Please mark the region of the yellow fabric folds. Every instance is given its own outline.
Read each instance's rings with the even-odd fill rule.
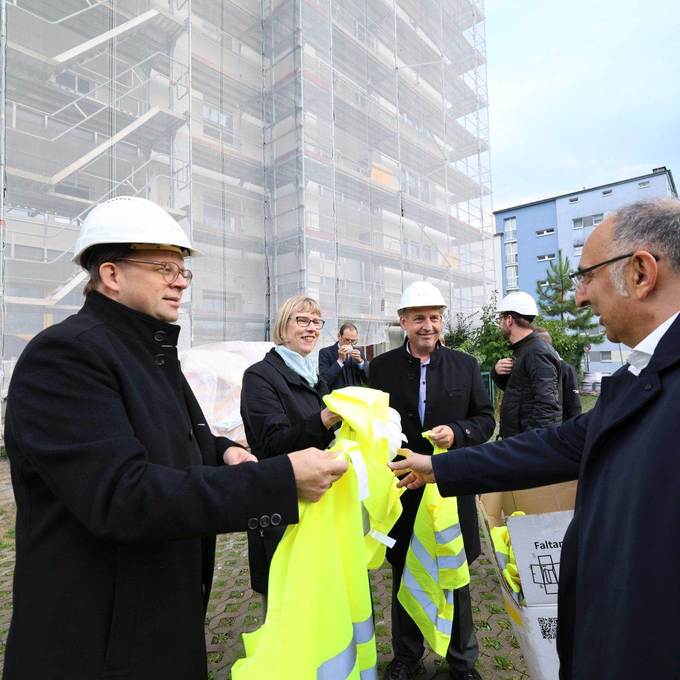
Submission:
[[[449,643],[454,613],[453,608],[453,590],[467,585],[470,579],[461,530],[459,525],[457,501],[456,497],[442,498],[435,484],[427,484],[418,508],[398,595],[399,601],[414,621],[432,649],[441,656],[445,656]],[[433,445],[435,454],[445,451]],[[433,444],[427,432],[422,435]]]

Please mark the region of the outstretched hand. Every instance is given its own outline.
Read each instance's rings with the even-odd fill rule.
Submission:
[[[395,475],[400,478],[397,486],[401,488],[405,487],[412,490],[417,489],[428,483],[434,483],[435,481],[432,465],[432,456],[414,453],[407,449],[399,449],[398,454],[405,456],[405,460],[390,462],[388,465]]]

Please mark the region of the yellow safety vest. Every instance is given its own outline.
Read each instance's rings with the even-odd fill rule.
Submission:
[[[232,667],[232,680],[377,680],[375,641],[367,564],[384,556],[385,547],[376,537],[365,533],[362,500],[373,532],[387,534],[401,512],[400,491],[396,489],[396,481],[386,464],[390,452],[382,432],[387,422],[388,395],[368,388],[348,387],[326,396],[326,403],[344,419],[332,448],[352,461],[348,470],[317,503],[299,502],[299,523],[288,527],[274,554],[270,569],[268,606],[264,625],[255,632],[243,635],[246,656]]]
[[[454,613],[453,608],[453,591],[470,583],[470,576],[458,516],[457,499],[453,497],[443,498],[434,484],[427,484],[416,514],[413,532],[407,553],[398,596],[399,601],[416,624],[433,651],[441,656],[445,656],[450,640]],[[434,455],[446,451],[433,445]],[[429,433],[422,434],[432,444]]]
[[[510,537],[508,527],[503,525],[503,526],[492,527],[490,532],[497,561],[502,572],[504,578],[511,590],[515,600],[519,602],[521,591],[521,583],[513,549],[510,541]],[[511,516],[523,516],[526,514],[521,511],[514,511]]]
[[[364,529],[368,569],[376,569],[383,565],[387,548],[395,544],[387,535],[403,511],[399,497],[404,491],[397,488],[395,479],[387,466],[390,456],[387,430],[389,419],[389,394],[372,388],[353,386],[336,390],[324,397],[324,401],[330,410],[342,416],[342,423],[335,438],[358,442],[365,465],[368,481],[368,496],[362,500],[364,511]]]

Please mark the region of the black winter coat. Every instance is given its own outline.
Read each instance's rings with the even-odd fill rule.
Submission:
[[[485,442],[493,432],[495,424],[492,406],[476,360],[470,355],[440,346],[432,354],[426,373],[426,398],[425,421],[421,425],[418,411],[420,360],[407,352],[406,343],[401,347],[387,352],[373,359],[369,377],[370,387],[390,393],[390,405],[400,413],[403,431],[409,441],[405,446],[418,453],[432,454],[432,447],[420,434],[439,425],[449,425],[454,433],[454,448]],[[393,564],[403,566],[423,489],[413,491],[407,489],[401,497],[403,512],[390,534],[397,542],[393,549],[388,550],[388,559]],[[459,496],[458,501],[459,519],[468,561],[472,562],[481,553],[475,500],[473,496]]]
[[[680,472],[678,405],[680,401],[680,318],[676,319],[659,343],[648,366],[636,377],[623,366],[613,376],[603,378],[600,397],[592,410],[561,425],[528,432],[509,439],[434,457],[433,466],[440,492],[445,495],[510,490],[579,479],[574,516],[563,540],[560,562],[558,606],[558,646],[561,680],[631,680],[680,678],[680,617],[680,589],[678,585],[680,506],[677,489]]]
[[[497,387],[504,391],[500,415],[500,437],[506,438],[531,429],[548,426],[562,421],[560,373],[560,359],[553,347],[544,341],[534,332],[512,345],[513,359],[512,372],[508,375],[500,375],[492,370],[492,378]]]
[[[368,371],[365,362],[363,368],[360,368],[358,363],[350,357],[346,358],[342,367],[338,364],[339,350],[339,344],[337,341],[334,345],[327,347],[321,349],[319,355],[319,375],[328,385],[330,390],[351,386],[360,386],[366,384]]]
[[[576,371],[570,364],[560,358],[560,386],[562,409],[562,423],[577,415],[581,414],[582,409],[578,386]]]
[[[60,679],[173,680],[201,679],[207,677],[204,616],[211,583],[215,533],[243,530],[267,517],[288,523],[297,521],[297,497],[292,469],[287,458],[228,467],[221,462],[222,451],[233,442],[213,436],[178,364],[176,345],[179,328],[138,313],[97,293],[89,293],[82,311],[36,336],[20,356],[9,389],[5,436],[17,506],[13,615],[5,655],[4,680]]]
[[[333,439],[333,432],[326,429],[321,421],[320,413],[324,406],[321,398],[329,392],[326,383],[320,379],[315,388],[311,388],[303,378],[287,366],[277,352],[273,348],[262,360],[249,367],[244,374],[241,397],[241,412],[247,439],[253,453],[260,461],[310,447],[326,448]],[[285,530],[284,524],[276,527],[264,526],[257,532],[248,532],[249,563],[252,589],[263,594],[267,593],[269,566],[275,550]]]

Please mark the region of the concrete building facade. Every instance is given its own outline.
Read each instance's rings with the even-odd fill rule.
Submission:
[[[641,199],[678,195],[671,171],[665,167],[658,167],[648,174],[512,207],[494,211],[496,233],[500,255],[501,274],[503,294],[513,290],[522,290],[535,295],[536,285],[545,280],[547,271],[560,252],[569,259],[572,270],[577,267],[585,240],[608,213]],[[606,340],[603,344],[593,345],[588,353],[586,370],[609,375],[625,362],[630,348]]]
[[[481,306],[495,287],[488,148],[483,0],[58,0],[1,0],[7,15],[5,244],[1,252],[3,390],[20,349],[35,333],[79,309],[84,275],[70,261],[80,222],[95,203],[117,195],[146,196],[170,210],[206,255],[190,263],[196,275],[180,317],[185,345],[232,339],[263,340],[283,298],[302,291],[320,299],[326,323],[324,345],[331,342],[339,321],[351,319],[360,327],[360,341],[378,351],[386,344],[401,290],[413,280],[427,278],[440,287],[454,312],[470,313]]]

